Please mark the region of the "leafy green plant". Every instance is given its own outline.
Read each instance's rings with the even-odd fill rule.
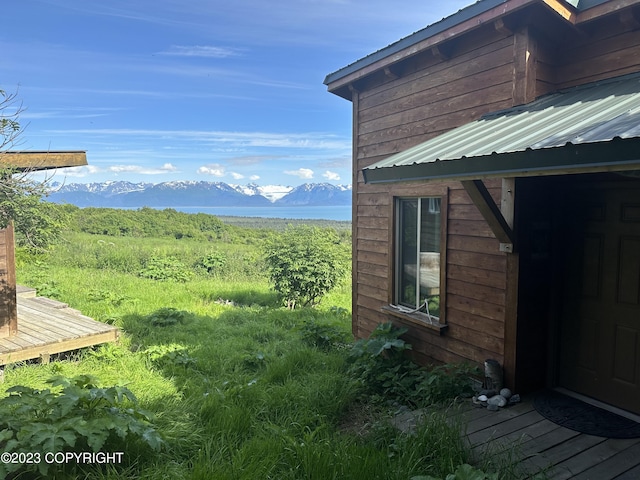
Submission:
[[[320,323],[313,319],[309,319],[303,323],[300,329],[300,334],[302,339],[307,345],[327,351],[337,346],[342,346],[348,341],[347,336],[344,330],[337,326],[325,323]]]
[[[460,396],[472,395],[471,377],[478,374],[477,368],[465,364],[436,366],[429,369],[422,368],[412,362],[405,353],[412,348],[401,337],[408,329],[394,326],[391,322],[378,325],[368,339],[361,339],[354,344],[349,356],[351,363],[350,371],[368,392],[390,399],[414,405],[424,405],[448,401]]]
[[[169,326],[185,322],[187,318],[191,315],[189,312],[171,307],[164,307],[150,314],[146,318],[153,326]]]
[[[109,304],[112,306],[117,307],[121,305],[130,298],[129,297],[113,291],[109,290],[95,289],[91,289],[87,294],[87,298],[93,301],[98,302],[104,302]]]
[[[188,351],[184,347],[177,345],[156,345],[146,348],[143,353],[153,362],[159,365],[175,365],[185,367],[190,367],[196,365],[196,359],[188,354]]]
[[[192,272],[188,267],[176,258],[172,256],[163,256],[155,254],[149,259],[140,273],[141,277],[154,280],[165,281],[186,282],[191,278]]]
[[[224,253],[216,251],[211,251],[206,254],[196,261],[194,267],[198,270],[202,271],[210,275],[217,274],[224,268],[227,263],[227,257]]]
[[[346,254],[335,231],[304,225],[291,227],[281,234],[274,237],[267,242],[265,252],[265,259],[270,278],[275,290],[279,293],[288,308],[293,309],[298,305],[305,306],[312,306],[318,303],[321,298],[339,282],[344,275]]]
[[[0,443],[4,452],[27,453],[39,453],[40,462],[28,463],[0,463],[0,474],[4,479],[7,474],[22,469],[36,471],[41,475],[47,475],[55,465],[44,461],[43,455],[52,452],[124,451],[131,442],[137,441],[152,450],[159,450],[163,442],[151,423],[150,415],[138,407],[135,395],[126,386],[101,387],[95,377],[86,374],[70,378],[58,376],[47,381],[53,388],[60,387],[59,391],[48,389],[40,390],[24,386],[15,386],[7,390],[10,395],[0,400]]]

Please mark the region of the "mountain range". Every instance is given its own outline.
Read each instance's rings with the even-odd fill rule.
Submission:
[[[56,203],[67,203],[82,207],[108,207],[112,208],[125,207],[131,208],[142,207],[254,207],[283,206],[334,206],[351,204],[351,185],[334,185],[326,183],[304,184],[296,187],[275,185],[261,186],[255,184],[241,185],[232,185],[221,182],[189,181],[174,181],[155,184],[151,183],[135,183],[124,181],[109,181],[101,183],[77,183],[67,184],[53,183],[47,200]]]

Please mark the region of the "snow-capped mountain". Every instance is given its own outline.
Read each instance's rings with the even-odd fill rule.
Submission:
[[[282,198],[294,189],[294,187],[288,186],[273,185],[261,186],[254,183],[243,185],[230,185],[238,191],[246,195],[260,195],[266,198],[272,202],[274,202]]]
[[[351,202],[351,186],[339,185],[334,185],[325,183],[319,184],[304,184],[294,188],[287,194],[280,199],[278,203],[282,205],[294,206],[299,205],[316,205],[320,206],[339,205],[349,205]]]
[[[312,206],[349,205],[351,201],[351,186],[320,184],[306,184],[296,187],[271,185],[265,186],[250,184],[244,186],[227,184],[222,182],[184,181],[175,181],[156,184],[146,183],[134,183],[123,181],[82,184],[53,184],[48,200],[57,203],[68,203],[83,207],[172,207],[209,207],[226,206],[230,207],[299,206]]]

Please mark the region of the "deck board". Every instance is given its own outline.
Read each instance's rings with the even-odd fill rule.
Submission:
[[[473,457],[476,461],[491,458],[497,465],[502,460],[517,463],[521,478],[530,478],[540,472],[544,472],[544,478],[551,480],[626,480],[640,478],[640,439],[611,439],[584,434],[556,425],[540,415],[533,407],[532,402],[525,399],[522,403],[496,412],[490,412],[486,409],[469,406],[462,409],[465,428],[464,437],[472,449]]]
[[[14,336],[0,339],[0,366],[10,363],[40,358],[44,356],[68,351],[117,340],[119,335],[119,330],[115,327],[95,320],[81,314],[72,308],[62,307],[60,303],[29,294],[25,295],[19,293],[17,297],[18,309],[18,333]]]

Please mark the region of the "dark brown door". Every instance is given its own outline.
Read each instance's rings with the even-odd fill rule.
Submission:
[[[628,185],[614,187],[588,187],[568,193],[567,235],[565,239],[567,255],[564,304],[561,328],[559,382],[561,386],[635,413],[640,413],[640,189],[636,183],[633,189]]]

